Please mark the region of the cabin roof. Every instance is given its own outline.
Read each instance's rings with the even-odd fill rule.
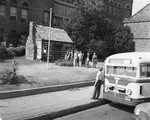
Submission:
[[[36,34],[39,35],[40,38],[42,39],[55,41],[62,42],[73,43],[73,42],[69,36],[68,36],[67,32],[63,29],[56,28],[50,27],[50,28],[46,26],[38,25],[36,25],[36,32],[37,30]],[[50,33],[49,35],[49,31],[50,29]],[[50,35],[50,40],[49,38]]]

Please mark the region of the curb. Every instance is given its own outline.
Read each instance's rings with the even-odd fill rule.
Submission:
[[[97,107],[101,105],[107,104],[109,102],[103,99],[101,99],[99,100],[88,102],[82,103],[82,106],[81,104],[79,105],[75,105],[75,106],[63,109],[54,111],[55,112],[48,113],[42,114],[44,115],[30,116],[30,118],[25,118],[25,120],[51,120],[61,117],[71,114],[85,110],[92,108]]]
[[[18,97],[33,95],[38,94],[50,92],[54,92],[64,90],[71,89],[76,87],[81,88],[79,87],[92,86],[94,83],[94,81],[89,81],[87,82],[82,82],[74,83],[59,85],[44,87],[32,88],[28,89],[16,90],[6,91],[0,92],[0,99],[4,99]]]

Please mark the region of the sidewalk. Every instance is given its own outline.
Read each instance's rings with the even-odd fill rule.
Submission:
[[[28,119],[39,120],[51,120],[58,117],[69,114],[96,106],[106,103],[103,99],[97,100],[93,100],[89,98],[92,96],[93,88],[93,86],[89,86],[91,87],[77,88],[71,89],[62,91],[52,92],[34,95],[8,99],[4,99],[0,100],[0,116],[2,120],[24,120]]]

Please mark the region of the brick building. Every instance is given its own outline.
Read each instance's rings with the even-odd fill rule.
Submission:
[[[74,2],[79,1],[77,0],[29,0],[0,0],[0,41],[6,41],[10,32],[19,32],[28,33],[29,26],[29,22],[32,21],[36,22],[38,24],[48,26],[49,24],[49,13],[51,7],[53,9],[52,22],[52,26],[59,27],[61,26],[64,21],[68,22],[69,18],[69,13],[73,10],[74,6]],[[118,23],[122,22],[123,19],[126,18],[130,17],[132,12],[132,6],[133,0],[99,0],[97,1],[102,1],[104,5],[104,8],[109,17],[113,22],[114,23]]]
[[[0,41],[4,41],[8,39],[8,37],[9,33],[14,32],[21,33],[19,32],[28,33],[29,26],[29,22],[32,21],[36,21],[36,22],[41,24],[45,24],[45,20],[44,16],[49,10],[50,7],[54,7],[53,6],[54,1],[52,0],[42,0],[44,1],[38,0],[0,0]],[[41,3],[42,1],[42,5]]]
[[[123,23],[121,22],[125,19],[123,18],[127,18],[131,17],[132,12],[132,8],[133,0],[97,0],[97,2],[102,2],[103,5],[106,12],[106,13],[110,19],[111,19],[113,23],[118,24]],[[59,27],[63,22],[64,21],[68,21],[69,19],[69,15],[70,11],[72,11],[74,7],[74,4],[73,3],[78,0],[55,0],[54,4],[53,19],[53,24]]]
[[[150,4],[147,5],[142,9],[130,18],[124,21],[124,24],[130,27],[132,32],[134,36],[135,47],[135,51],[139,51],[139,52],[143,51],[150,52]]]

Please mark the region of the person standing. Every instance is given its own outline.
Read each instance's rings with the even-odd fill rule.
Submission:
[[[71,52],[72,51],[68,50],[67,59],[68,60],[70,60]]]
[[[71,61],[73,61],[74,55],[73,50],[71,50],[70,57]]]
[[[81,50],[78,55],[79,61],[79,66],[81,67],[82,66],[82,62],[83,56]]]
[[[91,54],[87,53],[86,62],[86,67],[89,67],[89,55]]]
[[[73,66],[77,66],[78,53],[76,49],[74,53]]]
[[[93,95],[91,99],[99,99],[100,94],[101,90],[101,87],[104,81],[104,72],[103,67],[100,67],[98,72],[96,76],[96,80],[94,86],[94,90]]]
[[[42,61],[46,61],[46,56],[47,52],[46,48],[43,48],[43,52]]]
[[[63,59],[67,60],[69,50],[67,50],[65,54],[65,58]]]
[[[97,60],[98,59],[96,54],[94,53],[92,57],[93,67],[94,68],[96,68]]]

